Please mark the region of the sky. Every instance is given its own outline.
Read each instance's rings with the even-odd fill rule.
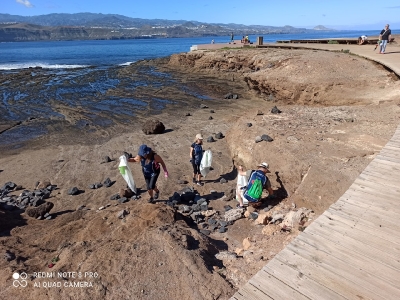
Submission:
[[[188,0],[184,1],[174,0],[82,0],[0,0],[0,13],[5,13],[15,15],[31,16],[54,13],[74,13],[85,12],[109,14],[121,14],[129,17],[150,19],[189,20],[211,23],[233,23],[249,25],[262,25],[279,26],[290,25],[296,27],[304,27],[311,28],[317,25],[322,25],[335,29],[381,29],[387,23],[391,24],[391,29],[400,29],[400,0],[387,0],[383,1],[371,0],[277,0]]]

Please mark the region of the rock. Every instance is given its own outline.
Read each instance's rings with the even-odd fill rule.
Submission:
[[[207,142],[212,143],[210,142],[215,142],[214,138],[211,136],[207,138]]]
[[[128,201],[129,201],[127,197],[122,197],[119,199],[118,200],[119,203],[124,203]]]
[[[247,209],[248,212],[251,213],[255,212],[257,210],[252,206],[248,206]]]
[[[9,262],[10,261],[14,260],[16,258],[15,254],[7,250],[6,251],[4,255],[4,259]]]
[[[202,229],[199,231],[205,235],[210,235],[211,231],[210,230],[206,230]]]
[[[257,115],[263,115],[263,112],[259,110],[258,109]]]
[[[191,211],[191,207],[190,207],[186,205],[182,205],[180,208],[183,213],[189,213]]]
[[[25,212],[26,212],[27,215],[33,218],[38,218],[39,216],[44,217],[44,215],[45,215],[50,212],[50,211],[54,206],[55,205],[51,202],[46,202],[36,207],[28,207]]]
[[[76,195],[80,194],[80,190],[76,187],[72,187],[74,188],[69,189],[67,193],[69,194],[67,195]]]
[[[201,215],[205,217],[210,217],[214,215],[215,213],[216,215],[216,210],[207,210],[205,211],[201,211]]]
[[[294,228],[300,224],[300,222],[308,218],[312,212],[313,211],[306,208],[301,208],[296,211],[290,211],[284,218],[283,222],[281,223],[281,227],[285,226],[287,228]]]
[[[260,136],[258,136],[255,138],[255,142],[258,143],[262,141],[262,137]]]
[[[282,112],[283,111],[279,110],[275,105],[271,110],[271,113],[276,114],[278,114]]]
[[[275,66],[275,64],[274,63],[270,63],[265,67],[270,68],[271,68]]]
[[[270,220],[269,224],[276,224],[283,220],[285,216],[284,214],[280,213],[275,213],[272,217],[271,222]]]
[[[50,215],[44,218],[47,220],[51,220],[52,218],[52,216]]]
[[[207,200],[204,198],[200,198],[196,200],[196,203],[199,205],[203,204],[201,203],[206,203],[207,205]]]
[[[228,93],[224,95],[224,99],[232,99],[233,98],[233,94],[232,93]]]
[[[263,141],[272,142],[273,140],[271,137],[265,134],[264,133],[261,137],[261,138]]]
[[[185,116],[191,116],[191,114],[190,113],[186,113]]]
[[[233,94],[232,97],[232,99],[239,99],[239,96],[237,94]]]
[[[210,110],[210,113],[215,113],[215,111],[214,110]]]
[[[252,123],[246,123],[247,128],[248,127],[252,127]]]
[[[224,208],[225,212],[230,210],[233,208],[229,205],[225,205]]]
[[[133,197],[135,195],[133,191],[129,188],[125,189],[120,189],[119,193],[119,197],[122,198],[124,197],[129,198]],[[111,200],[113,200],[112,198]]]
[[[112,161],[109,156],[105,156],[103,161],[105,162],[103,163],[108,163]]]
[[[227,231],[226,227],[222,226],[221,226],[218,231],[220,233],[225,233]]]
[[[125,210],[120,210],[122,211],[117,212],[116,217],[120,219],[126,218],[124,217],[129,213]]]
[[[259,214],[255,222],[256,224],[267,225],[269,221],[269,214],[263,213],[261,214]]]
[[[211,231],[215,231],[218,227],[218,225],[209,225],[209,230]]]
[[[120,198],[120,195],[119,194],[115,194],[111,196],[110,199],[111,200],[116,200]]]
[[[191,208],[194,212],[198,212],[201,211],[200,205],[196,204],[193,204]]]
[[[228,226],[228,222],[221,220],[219,220],[218,223],[219,223],[221,227],[225,227]]]
[[[180,184],[186,184],[189,182],[185,180],[178,180],[177,183]]]
[[[207,223],[211,225],[215,225],[219,222],[216,220],[211,218],[209,219],[208,219]]]
[[[202,211],[207,211],[208,210],[208,206],[207,202],[202,202],[200,205],[201,212]]]
[[[227,180],[223,178],[221,178],[220,181],[221,184],[227,183]]]
[[[242,256],[244,250],[241,248],[237,248],[236,247],[235,252],[238,256]]]
[[[243,215],[244,209],[242,208],[235,208],[237,209],[232,209],[228,211],[226,211],[224,216],[224,220],[228,222],[237,220],[241,218],[242,218],[242,213]]]
[[[201,104],[200,107],[201,109],[205,109],[209,107],[208,106],[203,104]]]
[[[215,134],[215,138],[217,139],[221,139],[225,137],[224,136],[221,132],[217,132],[219,133]]]
[[[51,183],[48,181],[42,181],[38,183],[35,189],[44,189],[48,187],[49,186],[51,186]]]
[[[201,223],[199,226],[199,228],[204,229],[205,229],[209,226],[208,225],[207,223]]]
[[[115,182],[116,181],[111,181],[110,178],[105,178],[107,179],[103,182],[104,186],[108,187],[107,188],[112,186]]]
[[[263,209],[265,210],[262,211],[267,212],[272,209],[272,206],[271,205],[267,205],[269,206]]]
[[[252,244],[249,237],[248,237],[244,239],[242,243],[243,247],[244,250],[248,250],[252,245]]]
[[[160,134],[164,132],[165,131],[165,127],[163,123],[156,119],[150,119],[145,122],[142,127],[142,131],[147,135],[152,134]]]
[[[248,218],[252,220],[256,220],[258,217],[258,213],[257,212],[254,212],[250,213],[250,214]]]
[[[209,120],[213,120],[213,117],[211,116],[209,116]]]
[[[221,251],[215,255],[216,258],[223,261],[226,260],[233,260],[237,259],[237,257],[236,253],[227,251]]]
[[[77,207],[76,209],[77,210],[75,211],[82,210],[85,208],[85,205],[81,205]]]
[[[244,217],[246,218],[249,218],[250,214],[250,212],[246,210],[244,213]]]
[[[95,187],[96,189],[95,184],[91,184],[87,187],[90,189],[95,189]]]

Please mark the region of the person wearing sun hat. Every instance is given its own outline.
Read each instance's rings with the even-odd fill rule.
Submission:
[[[238,174],[246,177],[248,180],[247,186],[242,188],[238,194],[237,200],[239,201],[238,207],[243,208],[243,197],[250,202],[248,203],[260,203],[261,197],[262,189],[267,189],[269,196],[273,197],[274,193],[271,187],[271,184],[266,174],[270,172],[268,163],[264,162],[258,164],[256,170],[250,170],[244,171],[242,166],[238,166]],[[259,180],[261,189],[257,193],[252,193],[252,190],[257,187],[253,184]]]
[[[203,150],[202,146],[203,142],[203,138],[201,134],[200,133],[196,135],[195,139],[190,148],[190,162],[192,163],[193,171],[193,183],[201,186],[204,185],[201,181],[200,178],[201,180],[200,166],[203,155]]]
[[[163,167],[165,178],[168,178],[168,172],[165,164],[161,157],[157,154],[149,147],[144,144],[139,147],[138,155],[136,157],[128,159],[129,162],[140,162],[142,167],[142,171],[145,179],[149,195],[150,195],[149,203],[154,203],[154,200],[157,200],[159,196],[159,191],[156,185],[157,180],[160,173],[160,165]]]

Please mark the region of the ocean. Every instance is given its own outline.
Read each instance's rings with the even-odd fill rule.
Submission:
[[[125,40],[106,40],[84,41],[53,41],[0,43],[0,70],[7,70],[20,69],[39,66],[39,67],[51,69],[70,69],[90,66],[95,67],[103,67],[121,65],[128,65],[139,60],[168,56],[175,53],[188,52],[192,45],[203,44],[209,44],[213,38],[216,43],[225,43],[229,41],[230,37],[219,36],[215,37],[209,36],[210,37],[190,38],[145,39]],[[331,38],[340,37],[351,37],[355,38],[364,35],[375,36],[379,34],[379,30],[375,31],[347,31],[325,32],[316,32],[304,34],[277,34],[263,35],[265,43],[270,42],[276,42],[277,40]],[[250,34],[250,40],[255,41],[257,36]],[[392,30],[393,34],[399,34],[400,30]],[[240,36],[236,36],[235,39],[240,39]]]
[[[173,88],[187,100],[184,105],[198,105],[199,101],[211,100],[209,96],[187,84],[174,79],[173,75],[160,72],[150,63],[131,65],[129,71],[124,70],[131,64],[138,61],[164,57],[175,53],[188,52],[192,45],[207,44],[213,39],[218,43],[228,43],[231,37],[211,37],[190,38],[77,41],[26,42],[0,43],[0,127],[8,124],[12,127],[1,133],[0,146],[14,144],[20,147],[25,141],[48,134],[51,127],[54,132],[69,125],[79,130],[94,131],[107,128],[111,128],[117,124],[130,124],[132,120],[143,114],[152,115],[160,114],[167,107],[184,104],[182,98],[158,92],[165,87]],[[307,34],[286,34],[264,35],[264,42],[274,42],[278,40],[347,37],[357,37],[363,34],[371,36],[378,35],[378,31],[340,31],[336,32],[318,32]],[[250,40],[255,40],[257,36],[250,36]],[[399,29],[392,33],[400,33]]]

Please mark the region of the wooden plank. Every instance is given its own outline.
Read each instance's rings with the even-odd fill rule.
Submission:
[[[365,198],[361,200],[355,197],[347,196],[345,200],[341,200],[330,206],[328,209],[333,209],[342,211],[348,214],[363,214],[367,208],[368,210],[368,220],[370,220],[378,225],[390,227],[399,228],[400,233],[400,212],[395,212],[395,213],[387,208],[375,205],[365,201]]]
[[[315,223],[313,223],[304,230],[305,234],[312,234],[329,240],[334,243],[342,246],[354,252],[361,253],[366,256],[377,261],[381,264],[394,268],[400,272],[400,259],[398,255],[390,253],[384,251],[378,247],[373,247],[367,243],[369,241],[362,241],[356,240],[344,234],[330,229],[324,226],[322,227],[311,226]]]
[[[299,292],[284,283],[280,280],[268,273],[267,274],[258,272],[255,276],[250,279],[248,283],[249,283],[258,289],[261,290],[266,294],[273,299],[284,299],[303,300],[310,299],[305,296]]]
[[[398,207],[399,203],[398,205],[399,200],[395,198],[399,197],[394,193],[387,192],[382,189],[376,189],[366,185],[353,184],[345,193],[343,196],[346,195],[354,195],[354,197],[367,197],[367,200],[374,201],[379,201],[387,205],[391,205],[394,208]]]
[[[393,158],[384,156],[382,156],[378,154],[375,158],[376,159],[380,161],[382,160],[388,162],[392,163],[393,165],[400,166],[400,158],[398,159]]]
[[[400,156],[398,152],[393,152],[389,150],[382,150],[378,155],[383,157],[391,159],[395,159],[396,160],[400,158]]]
[[[380,250],[385,251],[390,255],[400,255],[400,246],[397,244],[379,237],[366,233],[356,228],[352,228],[349,226],[339,222],[335,220],[326,220],[323,218],[317,218],[313,223],[318,229],[325,228],[329,231],[334,231],[338,232],[344,236],[347,236],[357,241],[365,243],[369,247],[373,247]],[[400,259],[400,256],[397,258]]]
[[[392,199],[395,200],[398,196],[400,192],[400,188],[393,187],[387,186],[381,186],[374,182],[370,181],[364,180],[357,178],[352,185],[351,188],[355,187],[359,187],[363,189],[370,190],[374,190],[370,192],[374,194],[375,195],[380,195],[388,197],[388,199]]]
[[[371,235],[372,236],[376,236],[387,240],[400,246],[400,236],[397,231],[390,227],[383,227],[370,222],[363,219],[368,217],[368,215],[363,216],[364,218],[360,218],[360,216],[356,217],[354,215],[350,215],[334,209],[330,209],[329,211],[324,212],[323,216],[325,216],[328,220],[333,221],[337,221],[344,224],[348,226],[359,230]]]
[[[346,299],[341,295],[317,282],[306,275],[298,271],[294,268],[282,262],[277,259],[273,259],[258,273],[264,272],[278,278],[283,282],[288,285],[294,288],[307,297],[314,299],[319,299],[323,294],[324,300]]]
[[[362,266],[354,266],[350,264],[350,259],[347,257],[343,257],[342,259],[338,259],[330,254],[315,248],[309,244],[299,240],[300,239],[296,239],[285,248],[295,253],[304,259],[309,261],[309,263],[316,262],[319,268],[322,268],[342,277],[346,282],[345,287],[349,289],[357,290],[356,294],[350,293],[353,295],[368,297],[372,297],[374,299],[380,299],[384,298],[389,299],[396,295],[400,297],[400,286],[395,286],[376,276],[365,271]],[[373,297],[372,295],[375,295],[379,297]]]
[[[374,159],[374,160],[370,162],[369,166],[377,168],[379,168],[387,170],[400,171],[400,166],[394,166],[389,164],[389,165],[384,162],[380,161]]]
[[[351,264],[354,268],[358,268],[363,271],[375,276],[376,276],[394,286],[400,287],[400,272],[391,266],[383,265],[378,261],[366,256],[362,253],[356,252],[351,249],[346,248],[338,244],[332,242],[320,236],[310,234],[298,236],[298,240],[308,244],[313,247],[319,251],[322,251],[340,260],[344,260],[347,264]]]
[[[240,289],[234,296],[234,297],[238,297],[239,300],[245,300],[252,299],[256,300],[273,299],[266,294],[264,293],[249,282],[247,282],[244,286],[240,288]]]
[[[400,176],[393,175],[395,176],[391,177],[387,174],[386,176],[381,173],[372,173],[369,171],[365,171],[359,175],[358,178],[363,180],[367,180],[371,181],[375,183],[382,183],[383,180],[383,185],[392,187],[397,188],[399,188],[400,178]]]
[[[375,168],[368,168],[370,169],[365,169],[362,173],[362,175],[366,175],[373,176],[379,178],[385,178],[385,180],[389,182],[393,182],[397,181],[398,185],[400,184],[400,172],[395,172],[388,170],[379,169]]]
[[[294,245],[291,243],[273,259],[275,259],[292,267],[299,272],[306,275],[327,288],[334,291],[348,299],[365,299],[360,297],[366,297],[366,299],[378,299],[379,295],[373,291],[369,291],[360,281],[354,283],[355,276],[345,275],[350,271],[348,267],[341,264],[334,267],[331,266],[324,261],[319,253],[313,249],[311,253],[301,245],[301,249],[298,243]],[[344,266],[344,270],[339,268]],[[285,298],[277,298],[281,300]]]

